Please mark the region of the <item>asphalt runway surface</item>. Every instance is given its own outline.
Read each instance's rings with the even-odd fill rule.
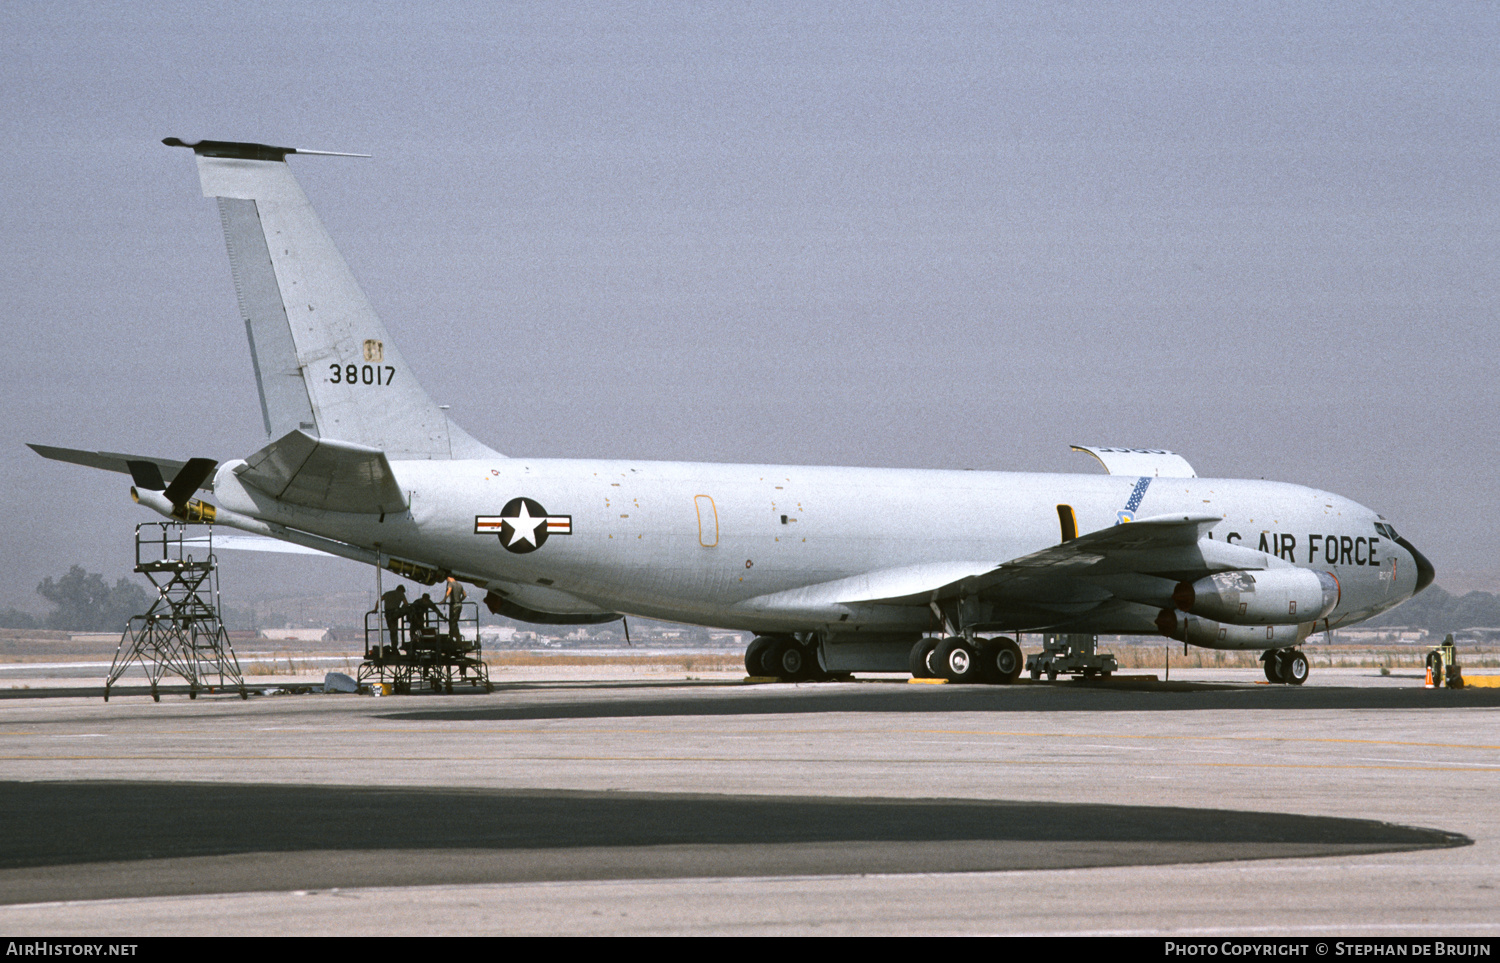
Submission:
[[[1192,681],[957,687],[878,682],[746,686],[713,682],[570,681],[503,683],[495,691],[378,699],[356,695],[145,697],[0,698],[0,927],[24,935],[527,933],[1057,933],[1444,936],[1500,936],[1500,689],[1434,690],[1367,670],[1322,670],[1305,688],[1258,686],[1246,670],[1198,671]]]

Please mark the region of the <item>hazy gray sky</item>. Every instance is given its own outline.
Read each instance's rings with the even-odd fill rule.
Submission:
[[[185,457],[241,458],[266,441],[215,209],[201,196],[190,153],[160,146],[161,137],[232,139],[374,154],[373,159],[293,158],[291,164],[424,385],[473,434],[508,454],[1097,472],[1069,443],[1164,446],[1182,452],[1203,476],[1276,478],[1331,489],[1382,511],[1436,563],[1440,586],[1497,588],[1497,270],[1500,266],[1500,19],[1493,4],[893,4],[86,4],[16,0],[0,6],[0,209],[3,426],[0,603],[38,607],[33,585],[77,561],[112,578],[128,571],[131,527],[156,517],[130,503],[125,477],[44,462],[24,441]],[[241,597],[364,586],[368,573],[352,563],[238,557],[227,564],[225,589]]]

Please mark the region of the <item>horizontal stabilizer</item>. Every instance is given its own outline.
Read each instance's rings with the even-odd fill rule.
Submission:
[[[333,558],[328,552],[266,536],[229,534],[216,534],[212,537],[211,546],[214,550],[256,551],[260,552],[313,555]],[[210,548],[210,539],[206,536],[183,539],[183,545]]]
[[[32,444],[27,445],[44,458],[130,475],[138,486],[160,492],[168,487],[163,479],[178,477],[187,462],[177,460],[103,451],[87,451]],[[211,490],[211,474],[196,482],[192,490]]]
[[[251,456],[233,471],[243,483],[281,501],[300,506],[328,511],[371,514],[403,511],[408,501],[394,479],[390,463],[382,450],[342,441],[315,438],[300,430],[293,430]]]

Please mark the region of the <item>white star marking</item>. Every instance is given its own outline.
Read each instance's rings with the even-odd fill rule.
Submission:
[[[536,545],[536,528],[545,522],[545,516],[530,517],[526,504],[523,502],[520,507],[520,514],[516,517],[505,518],[504,521],[512,527],[513,534],[510,544],[514,545],[524,541]]]

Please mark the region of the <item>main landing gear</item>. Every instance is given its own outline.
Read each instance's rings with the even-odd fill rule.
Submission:
[[[775,677],[785,682],[820,681],[830,677],[819,664],[814,645],[804,643],[793,636],[757,636],[746,649],[745,662],[747,673],[753,677]]]
[[[919,640],[912,648],[910,660],[913,678],[942,678],[951,683],[1011,684],[1021,673],[1024,661],[1020,647],[1014,640],[1006,637],[969,639],[961,635],[943,638],[930,637]]]
[[[1261,657],[1267,680],[1274,684],[1302,685],[1307,679],[1310,673],[1310,664],[1305,654],[1295,649],[1267,650]]]

